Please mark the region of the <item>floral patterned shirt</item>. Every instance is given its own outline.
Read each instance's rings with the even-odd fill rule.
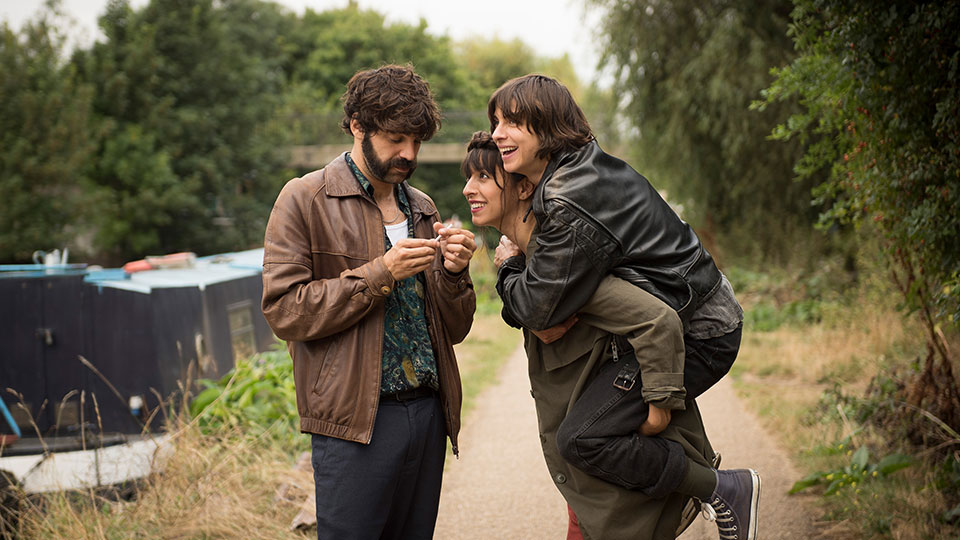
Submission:
[[[400,392],[423,386],[439,389],[436,363],[430,337],[428,332],[424,306],[425,277],[421,273],[396,282],[392,293],[386,298],[381,380],[380,384],[381,394]],[[414,237],[412,213],[404,188],[400,185],[395,188],[396,199],[407,221],[408,237]],[[345,159],[362,187],[372,198],[374,194],[373,186],[359,169],[348,153]],[[390,249],[392,244],[384,229],[385,249]]]

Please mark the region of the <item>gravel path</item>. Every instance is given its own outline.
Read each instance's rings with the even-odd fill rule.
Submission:
[[[462,457],[447,462],[435,537],[439,540],[562,540],[566,534],[566,504],[551,482],[541,454],[534,405],[530,395],[525,355],[519,346],[503,367],[498,384],[486,390],[479,398],[476,407],[465,420],[460,443]],[[817,512],[811,511],[810,496],[787,496],[786,492],[799,475],[772,437],[766,433],[754,415],[745,410],[726,379],[702,396],[699,402],[712,444],[723,456],[722,468],[750,467],[761,473],[762,491],[759,531],[761,538],[782,540],[820,538],[824,533],[813,522]],[[716,540],[718,536],[715,524],[699,519],[681,536],[682,540]]]
[[[551,480],[541,453],[536,415],[527,372],[527,361],[522,347],[517,347],[501,370],[499,383],[487,389],[478,397],[476,406],[464,420],[460,438],[460,459],[447,459],[435,538],[439,540],[507,540],[564,539],[566,535],[566,504]]]

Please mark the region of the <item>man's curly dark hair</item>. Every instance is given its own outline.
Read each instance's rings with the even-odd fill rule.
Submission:
[[[348,134],[352,134],[349,121],[356,119],[365,133],[371,135],[381,131],[410,134],[422,141],[429,140],[441,126],[440,111],[426,82],[414,72],[412,65],[403,66],[395,65],[385,65],[375,69],[357,72],[348,82],[346,91],[342,96],[344,116],[340,126]]]

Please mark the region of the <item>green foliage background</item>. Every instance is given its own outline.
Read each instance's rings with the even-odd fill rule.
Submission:
[[[69,245],[74,259],[112,265],[149,255],[191,250],[201,255],[260,246],[269,211],[283,183],[300,172],[288,168],[286,149],[293,144],[349,143],[338,126],[342,111],[339,99],[349,78],[358,70],[390,63],[411,63],[429,83],[444,113],[443,128],[434,141],[465,144],[473,130],[489,128],[484,109],[490,92],[508,78],[539,70],[560,77],[580,92],[569,58],[538,58],[528,47],[495,39],[459,44],[430,32],[426,24],[387,23],[383,14],[349,4],[344,8],[295,14],[275,3],[258,0],[153,0],[136,10],[125,0],[111,0],[98,22],[106,38],[89,47],[68,51],[61,30],[66,20],[55,0],[39,10],[33,21],[17,31],[4,24],[0,51],[3,145],[0,155],[0,200],[6,201],[0,220],[0,263],[28,262],[34,250]],[[444,217],[468,217],[457,165],[422,165],[411,182],[432,194]]]
[[[778,140],[814,141],[796,167],[802,178],[819,177],[814,199],[826,207],[819,224],[852,223],[879,234],[909,301],[918,309],[931,302],[939,308],[935,318],[960,322],[960,38],[960,4],[935,2],[891,2],[873,4],[849,1],[797,0],[791,32],[801,53],[792,64],[775,71],[777,77],[760,108],[800,98],[805,107],[773,131]],[[817,174],[829,170],[828,178]]]
[[[387,23],[383,14],[355,6],[298,14],[263,0],[153,0],[134,10],[126,0],[111,0],[99,21],[106,38],[88,48],[66,51],[58,2],[51,2],[19,30],[2,25],[0,189],[0,262],[27,262],[33,250],[63,245],[92,262],[114,264],[151,254],[189,250],[204,254],[259,246],[269,209],[283,182],[302,171],[289,170],[284,150],[293,144],[349,142],[338,126],[342,88],[354,71],[388,62],[412,63],[431,85],[446,115],[438,142],[465,142],[473,130],[486,128],[485,99],[506,78],[537,71],[560,77],[583,106],[602,145],[627,159],[684,210],[718,260],[752,268],[782,264],[816,271],[823,256],[842,256],[840,282],[857,277],[856,252],[863,247],[849,225],[878,230],[891,256],[899,261],[908,296],[932,298],[940,317],[960,318],[957,104],[956,4],[900,2],[871,6],[840,0],[781,1],[655,1],[589,0],[604,13],[598,37],[612,89],[576,80],[569,58],[539,58],[521,40],[473,39],[460,43],[432,33],[426,24]],[[444,217],[468,217],[456,165],[422,165],[411,182],[433,195]]]
[[[65,36],[47,20],[29,22],[17,32],[4,22],[0,27],[0,202],[0,261],[29,261],[34,250],[69,243],[77,232],[76,223],[82,219],[83,209],[94,196],[94,191],[81,171],[92,155],[94,148],[90,118],[91,88],[77,79],[74,68],[60,61]]]
[[[191,400],[189,413],[205,432],[214,432],[228,428],[238,428],[244,432],[264,433],[291,452],[304,444],[304,439],[300,434],[292,363],[284,343],[277,343],[273,350],[245,359],[240,359],[233,368],[219,380],[202,379],[198,382],[202,390]]]
[[[605,15],[602,19],[603,62],[615,75],[615,91],[624,108],[624,115],[637,137],[628,151],[635,167],[674,202],[682,205],[684,217],[696,225],[707,239],[716,237],[719,245],[708,246],[712,251],[753,267],[763,264],[807,264],[810,258],[825,251],[824,243],[838,239],[810,235],[811,225],[816,221],[817,208],[811,205],[809,193],[817,178],[794,179],[793,167],[804,148],[797,140],[786,144],[766,138],[777,123],[800,110],[796,101],[785,101],[758,113],[748,107],[772,81],[769,68],[787,65],[796,55],[787,32],[792,4],[787,0],[766,0],[759,2],[719,0],[626,1],[620,0],[591,0]]]

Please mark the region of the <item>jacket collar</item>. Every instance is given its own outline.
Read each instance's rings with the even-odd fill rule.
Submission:
[[[553,157],[548,163],[537,186],[542,185],[555,174],[558,168],[567,164],[572,161],[584,159],[585,155],[603,153],[595,139],[593,139],[579,148],[565,152]]]
[[[531,208],[538,220],[543,220],[545,216],[544,203],[545,193],[546,189],[545,186],[553,177],[561,167],[570,166],[572,163],[586,159],[603,153],[595,139],[574,150],[568,151],[552,157],[548,163],[540,180],[534,190]]]
[[[373,199],[363,189],[355,177],[346,160],[346,151],[328,164],[325,168],[326,192],[329,196],[338,197],[345,197],[358,196]],[[428,203],[418,191],[410,188],[408,182],[404,181],[400,186],[405,192],[413,214],[428,215],[436,212],[432,205]]]
[[[344,152],[328,164],[325,168],[326,193],[330,196],[337,197],[365,196],[366,194],[354,176],[352,171],[346,161],[346,152]]]

